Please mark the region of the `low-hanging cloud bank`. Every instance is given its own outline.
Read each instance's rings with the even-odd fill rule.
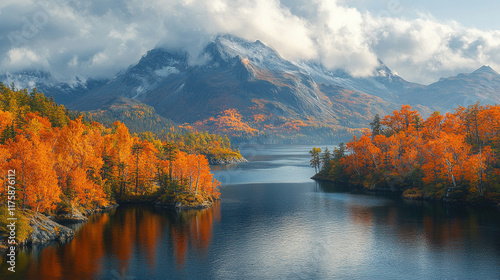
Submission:
[[[464,27],[455,22],[441,22],[428,16],[411,20],[394,17],[399,6],[388,6],[388,12],[376,15],[349,7],[341,1],[323,0],[306,1],[302,0],[154,0],[150,1],[130,0],[109,1],[87,0],[8,0],[0,2],[0,25],[2,29],[0,36],[0,73],[13,72],[29,68],[49,70],[56,78],[70,80],[76,76],[85,77],[108,77],[136,62],[150,49],[159,46],[174,49],[182,48],[190,53],[191,57],[196,58],[205,45],[217,34],[228,33],[253,41],[259,39],[286,58],[294,60],[318,60],[330,68],[342,68],[357,76],[371,75],[379,57],[391,68],[410,81],[429,83],[441,77],[475,69],[482,65],[488,65],[500,70],[500,31],[485,31]]]

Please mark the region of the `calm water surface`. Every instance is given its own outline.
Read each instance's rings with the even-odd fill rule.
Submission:
[[[314,174],[307,153],[311,146],[255,146],[242,147],[242,152],[251,162],[234,166],[212,168],[222,183],[222,201],[209,210],[176,212],[148,207],[121,207],[111,212],[92,217],[88,223],[76,226],[77,233],[74,239],[65,245],[55,244],[23,252],[19,255],[16,274],[7,273],[6,259],[2,259],[0,279],[337,279],[500,279],[500,212],[496,209],[475,209],[464,207],[447,207],[428,203],[403,201],[398,198],[356,194],[341,191],[341,186],[319,185],[308,178]]]

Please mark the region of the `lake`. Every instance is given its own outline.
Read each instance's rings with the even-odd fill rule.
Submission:
[[[123,206],[107,213],[93,216],[87,223],[73,226],[77,231],[75,238],[67,244],[53,244],[21,252],[17,259],[16,273],[7,273],[7,266],[2,258],[0,278],[5,279],[433,279],[500,279],[500,210],[493,208],[472,208],[403,200],[398,197],[348,193],[340,186],[317,183],[309,179],[315,171],[309,165],[309,146],[246,145],[241,147],[241,152],[250,162],[238,165],[213,167],[216,178],[222,182],[220,203],[209,209],[178,212],[146,206]]]

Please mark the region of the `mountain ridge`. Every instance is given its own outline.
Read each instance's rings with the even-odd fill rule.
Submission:
[[[219,117],[225,118],[230,110],[234,110],[240,118],[232,119],[233,126],[238,126],[240,122],[254,130],[271,133],[293,126],[295,133],[300,133],[301,127],[343,127],[358,129],[367,126],[375,114],[385,115],[405,104],[409,104],[420,110],[424,116],[436,111],[446,111],[459,105],[466,106],[474,103],[478,100],[484,103],[500,102],[497,92],[500,92],[500,75],[489,66],[482,66],[473,72],[445,78],[427,86],[406,81],[393,72],[379,59],[379,65],[370,77],[355,77],[342,70],[331,70],[314,61],[288,61],[277,52],[260,41],[251,42],[228,34],[218,36],[205,47],[201,55],[205,63],[192,66],[188,53],[181,51],[173,51],[157,47],[149,51],[135,64],[120,72],[110,80],[78,80],[73,84],[58,83],[50,74],[36,73],[34,82],[27,84],[37,86],[71,109],[89,111],[106,108],[121,98],[133,100],[153,107],[159,115],[181,124],[192,125],[199,129],[214,129],[209,123],[220,123],[209,120]],[[9,82],[9,75],[5,76],[0,78]]]

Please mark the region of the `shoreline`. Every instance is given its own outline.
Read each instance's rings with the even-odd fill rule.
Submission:
[[[200,210],[207,209],[213,206],[215,201],[212,202],[210,201],[206,201],[202,203],[197,205],[184,205],[183,206],[181,202],[171,203],[166,203],[158,202],[154,204],[155,207],[160,208],[170,209],[178,211],[189,210]],[[220,201],[220,199],[216,200],[216,201]]]
[[[23,214],[28,221],[31,231],[30,236],[16,246],[19,249],[23,249],[46,245],[55,242],[62,244],[69,242],[74,238],[76,232],[67,226],[71,224],[86,223],[91,216],[97,214],[101,214],[111,210],[116,209],[120,206],[131,205],[145,205],[178,211],[191,210],[200,210],[207,209],[213,206],[215,202],[206,201],[197,205],[183,205],[179,202],[175,203],[149,202],[145,201],[143,202],[125,202],[118,204],[111,204],[107,206],[94,209],[86,209],[81,212],[78,210],[71,214],[64,214],[57,216],[51,216],[40,213],[35,213],[31,210],[24,210]],[[6,252],[9,246],[2,240],[0,244],[0,252]]]
[[[81,212],[77,210],[70,214],[64,214],[56,216],[51,216],[40,213],[36,213],[31,210],[23,210],[23,216],[27,221],[31,232],[27,238],[21,242],[17,244],[17,248],[23,248],[21,249],[32,248],[35,246],[45,245],[54,242],[64,244],[71,241],[75,235],[75,231],[67,226],[68,224],[85,223],[91,215],[103,213],[115,209],[120,205],[117,204],[110,204],[110,205],[93,209],[86,209]],[[2,253],[8,249],[8,245],[1,239],[0,250]]]
[[[210,165],[228,165],[242,163],[248,162],[249,161],[242,156],[241,158],[232,157],[225,159],[209,159],[208,161]]]
[[[422,201],[435,203],[439,203],[445,205],[470,206],[474,207],[491,208],[496,208],[500,210],[500,203],[490,202],[492,203],[468,202],[469,201],[450,200],[438,199],[430,197],[410,195],[405,195],[402,191],[398,190],[384,189],[371,189],[361,185],[356,185],[348,182],[342,181],[333,180],[323,176],[317,176],[317,174],[309,178],[317,182],[323,182],[330,183],[343,184],[345,188],[351,191],[359,191],[363,193],[369,193],[377,195],[380,194],[388,194],[399,195],[403,200],[412,201]]]

